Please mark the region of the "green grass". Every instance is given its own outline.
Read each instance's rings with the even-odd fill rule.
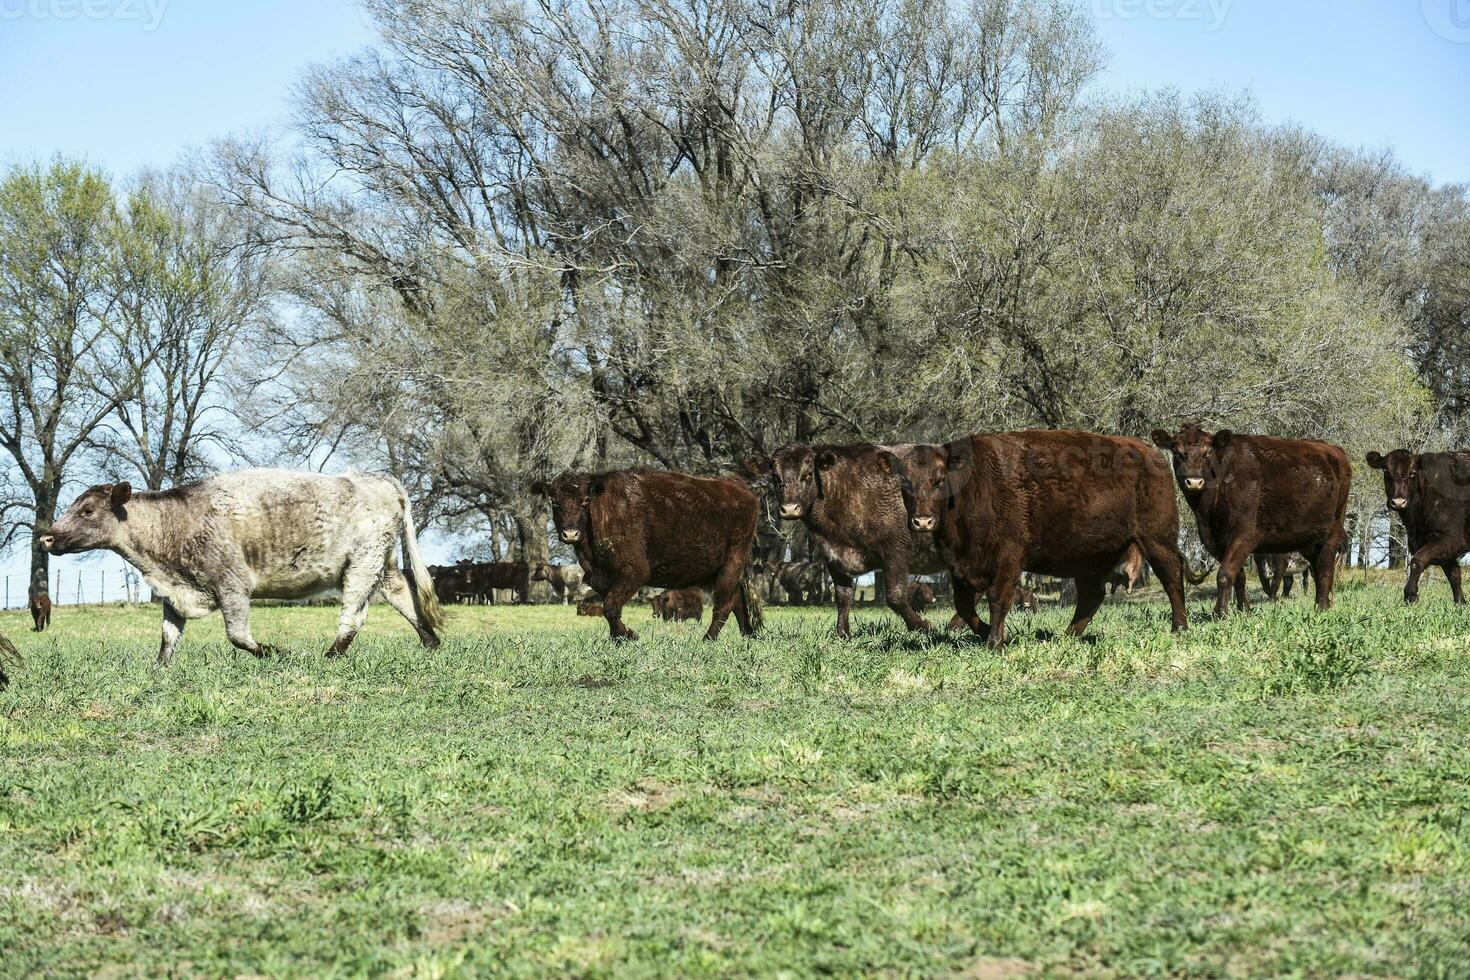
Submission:
[[[764,638],[701,644],[694,624],[656,624],[636,610],[637,645],[611,645],[602,624],[559,607],[456,609],[444,648],[422,652],[400,619],[379,606],[348,658],[323,659],[336,620],[333,609],[258,608],[254,633],[289,652],[262,663],[228,648],[218,617],[191,625],[173,667],[156,670],[157,609],[58,609],[52,631],[36,637],[11,613],[0,624],[27,657],[0,706],[0,975],[635,975],[1078,972],[1090,975],[1464,975],[1470,968],[1470,615],[1451,607],[1439,579],[1408,609],[1388,578],[1370,587],[1351,579],[1325,617],[1299,597],[1218,623],[1204,623],[1205,599],[1192,600],[1193,630],[1172,638],[1160,601],[1108,602],[1093,624],[1091,641],[1036,638],[1065,628],[1065,610],[1012,618],[1013,644],[1000,656],[971,641],[911,639],[886,612],[863,610],[849,643],[832,639],[830,610],[769,610]]]

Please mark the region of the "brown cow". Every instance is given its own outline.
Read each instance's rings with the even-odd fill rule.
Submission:
[[[1184,561],[1178,550],[1178,512],[1166,470],[1146,445],[1136,440],[1075,431],[1032,431],[968,436],[943,447],[921,446],[900,461],[905,505],[915,530],[931,530],[940,555],[950,567],[957,614],[994,648],[1005,643],[1005,623],[1023,571],[1076,580],[1077,605],[1067,634],[1081,635],[1104,599],[1107,579],[1132,546],[1138,547],[1161,581],[1170,600],[1174,630],[1187,628],[1182,579]],[[987,595],[991,620],[988,626],[976,613],[976,599],[981,592]]]
[[[1302,589],[1306,589],[1310,567],[1305,561],[1294,554],[1257,554],[1253,556],[1263,592],[1273,601],[1280,594],[1282,598],[1290,598],[1297,573],[1302,575]]]
[[[826,570],[820,562],[784,562],[778,567],[777,580],[787,597],[787,601],[792,605],[817,604],[822,600],[825,589]]]
[[[753,492],[739,480],[704,478],[682,473],[639,469],[590,474],[565,472],[549,484],[538,481],[531,490],[550,497],[555,525],[563,542],[574,547],[589,586],[603,597],[604,614],[613,639],[636,639],[636,633],[621,622],[623,606],[646,584],[670,589],[697,587],[712,591],[713,612],[706,639],[716,638],[733,610],[742,634],[751,635],[761,626],[761,609],[748,575],[759,507]]]
[[[448,604],[474,598],[475,594],[470,578],[470,563],[465,559],[452,566],[428,566],[428,571],[434,585],[435,594],[441,603]]]
[[[1335,563],[1344,535],[1344,520],[1353,470],[1343,449],[1324,442],[1238,434],[1224,428],[1212,434],[1195,425],[1187,425],[1174,435],[1158,429],[1152,435],[1154,443],[1169,452],[1180,488],[1195,515],[1202,545],[1219,561],[1215,617],[1227,615],[1232,588],[1240,610],[1249,609],[1243,566],[1253,553],[1301,552],[1313,566],[1318,609],[1330,609]]]
[[[44,589],[33,589],[30,594],[29,609],[33,619],[33,632],[43,632],[49,625],[52,613],[52,602],[47,593]]]
[[[1404,596],[1407,603],[1417,602],[1420,577],[1428,567],[1437,565],[1446,573],[1456,605],[1464,603],[1459,560],[1470,548],[1470,452],[1415,454],[1401,448],[1386,455],[1371,451],[1366,458],[1370,467],[1383,471],[1386,495],[1390,508],[1399,514],[1407,532],[1410,555]]]
[[[882,447],[871,444],[811,446],[792,444],[779,448],[769,459],[747,458],[745,465],[753,474],[773,476],[782,520],[802,520],[819,546],[836,589],[839,637],[850,637],[849,617],[855,577],[873,570],[883,571],[886,603],[911,630],[932,630],[932,626],[910,606],[908,594],[909,575],[920,547],[909,530],[898,478],[889,459],[903,459],[917,447],[907,446]]]
[[[495,590],[502,589],[514,591],[516,604],[526,604],[529,600],[531,573],[529,562],[522,561],[497,561],[485,563],[477,563],[471,573],[471,580],[480,596],[491,605],[495,604]]]
[[[654,616],[667,621],[702,620],[704,608],[703,593],[697,588],[676,590],[665,590],[652,598],[651,603]]]
[[[604,608],[595,598],[589,597],[578,602],[576,612],[577,616],[600,617],[604,617]]]

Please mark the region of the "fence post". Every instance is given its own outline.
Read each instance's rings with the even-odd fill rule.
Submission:
[[[6,574],[4,589],[5,597],[4,608],[9,609],[9,576]]]
[[[99,573],[99,587],[100,591],[99,598],[99,604],[106,604],[105,569]]]
[[[75,602],[78,606],[82,604],[82,573],[79,571],[77,575],[77,581],[75,598]]]

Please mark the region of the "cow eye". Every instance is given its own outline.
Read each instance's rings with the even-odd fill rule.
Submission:
[[[90,518],[90,517],[94,516],[95,512],[94,508],[89,507],[84,510],[82,516]]]

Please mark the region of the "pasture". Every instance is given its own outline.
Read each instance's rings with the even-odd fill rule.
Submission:
[[[1012,615],[1010,646],[998,655],[973,640],[911,638],[886,610],[857,611],[851,642],[833,640],[831,609],[769,609],[763,637],[700,643],[700,624],[653,622],[645,605],[627,614],[641,642],[613,645],[602,622],[559,607],[453,609],[444,648],[424,652],[400,618],[378,605],[348,657],[326,660],[336,609],[257,608],[255,634],[286,652],[261,662],[228,647],[218,616],[191,624],[171,668],[156,670],[157,608],[59,608],[51,633],[35,635],[21,612],[0,619],[27,659],[0,700],[0,974],[403,975],[967,974],[982,977],[1078,972],[1092,975],[1463,974],[1470,949],[1470,613],[1453,608],[1437,575],[1417,607],[1403,607],[1398,573],[1370,583],[1344,572],[1333,612],[1319,616],[1299,597],[1211,624],[1204,591],[1190,597],[1191,632],[1169,635],[1166,604],[1154,595],[1108,601],[1083,640],[1059,638],[1070,610]]]

